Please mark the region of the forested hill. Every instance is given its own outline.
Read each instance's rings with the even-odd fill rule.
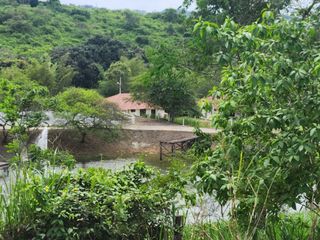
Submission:
[[[174,41],[181,37],[185,31],[182,23],[184,18],[173,10],[167,10],[162,13],[155,13],[143,14],[127,10],[123,11],[113,11],[105,9],[89,8],[61,5],[57,6],[53,6],[48,3],[40,3],[35,7],[31,7],[30,4],[21,4],[8,0],[0,0],[0,43],[1,57],[10,56],[38,57],[50,52],[54,47],[69,47],[79,45],[96,36],[102,36],[111,38],[140,48],[150,45],[152,46],[160,42],[169,41]]]

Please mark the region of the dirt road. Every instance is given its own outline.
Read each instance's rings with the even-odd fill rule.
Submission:
[[[155,120],[151,119],[141,118],[136,117],[135,120],[123,125],[123,129],[134,130],[142,130],[149,131],[147,130],[154,131],[167,131],[186,132],[192,132],[194,131],[194,127],[184,126],[171,123],[164,121]],[[206,133],[212,134],[217,133],[217,129],[207,128],[201,128],[202,131]]]

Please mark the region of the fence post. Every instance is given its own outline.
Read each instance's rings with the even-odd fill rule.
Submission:
[[[160,161],[164,160],[163,159],[163,155],[162,142],[160,142]]]

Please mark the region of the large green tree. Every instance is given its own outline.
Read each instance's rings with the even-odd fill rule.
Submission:
[[[65,91],[57,95],[56,100],[57,104],[55,110],[57,114],[65,120],[65,126],[76,129],[80,133],[81,137],[81,143],[84,143],[87,135],[90,132],[101,131],[105,130],[112,131],[119,126],[114,122],[121,119],[121,115],[116,110],[114,106],[106,102],[104,98],[95,91],[78,88],[70,88]]]
[[[26,78],[21,74],[20,77],[13,80],[4,79],[0,79],[0,125],[2,128],[3,138],[3,142],[7,142],[8,138],[8,128],[13,133],[20,135],[27,133],[31,128],[35,128],[40,126],[40,125],[46,118],[43,112],[46,108],[46,98],[48,93],[46,88],[41,86],[35,82],[33,82]]]
[[[169,45],[163,45],[158,48],[149,51],[148,56],[150,63],[150,67],[147,72],[141,75],[134,80],[132,84],[132,89],[134,97],[139,100],[142,100],[161,107],[170,115],[170,119],[172,120],[177,116],[193,112],[196,106],[195,93],[189,80],[189,71],[181,65],[182,61],[180,52],[172,49]]]
[[[221,43],[220,53],[217,57],[219,61],[224,67],[222,79],[220,86],[215,92],[218,96],[222,96],[219,111],[214,120],[214,124],[220,131],[219,135],[220,141],[212,155],[208,156],[195,167],[195,174],[199,180],[199,186],[202,191],[215,194],[217,200],[223,204],[231,202],[231,215],[247,225],[253,231],[264,222],[266,216],[277,215],[284,205],[295,207],[299,203],[307,206],[311,203],[315,204],[320,201],[319,191],[313,189],[319,186],[320,178],[320,154],[319,150],[320,134],[320,93],[320,59],[319,14],[306,18],[277,19],[272,12],[266,11],[263,15],[261,23],[255,23],[243,28],[228,18],[221,27],[211,23],[198,23],[195,30],[200,31],[201,35]],[[304,195],[304,201],[299,197]]]
[[[185,0],[184,3],[187,7],[188,6],[195,1],[197,5],[196,14],[203,17],[207,19],[219,21],[223,20],[226,16],[233,17],[234,21],[240,24],[249,24],[255,21],[260,17],[262,10],[268,7],[278,13],[282,9],[290,4],[291,0]]]
[[[98,86],[98,82],[103,79],[103,74],[104,70],[108,69],[110,65],[114,62],[119,61],[122,54],[126,53],[126,45],[120,41],[105,37],[97,36],[91,39],[90,39],[84,44],[77,47],[66,48],[59,48],[55,49],[52,55],[55,61],[60,61],[61,57],[65,56],[66,53],[68,57],[66,63],[73,67],[77,71],[73,79],[73,85],[77,87],[90,88],[95,88]]]
[[[109,68],[105,73],[105,79],[99,83],[99,91],[102,95],[107,96],[111,96],[119,93],[120,89],[120,81],[121,83],[121,92],[125,93],[129,92],[129,84],[132,79],[138,75],[143,73],[146,70],[144,62],[141,58],[136,58],[130,59],[122,57],[120,61],[111,64]]]
[[[76,73],[74,69],[66,63],[67,55],[65,55],[56,63],[51,62],[50,58],[46,57],[42,60],[31,59],[26,62],[21,62],[21,64],[17,64],[9,66],[14,63],[10,63],[8,67],[4,68],[0,72],[0,77],[11,80],[22,78],[32,81],[36,82],[41,85],[47,87],[50,93],[54,95],[68,87],[71,86],[72,80]]]

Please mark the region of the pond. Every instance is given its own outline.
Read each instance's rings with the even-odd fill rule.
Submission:
[[[79,168],[101,168],[113,170],[120,170],[129,165],[134,163],[138,161],[142,161],[143,162],[147,165],[151,167],[165,171],[169,168],[170,164],[170,161],[160,161],[159,159],[159,155],[155,154],[152,155],[142,154],[141,155],[129,157],[127,158],[107,159],[102,156],[101,156],[99,160],[97,159],[91,158],[81,159],[81,162],[78,162],[76,166]]]

